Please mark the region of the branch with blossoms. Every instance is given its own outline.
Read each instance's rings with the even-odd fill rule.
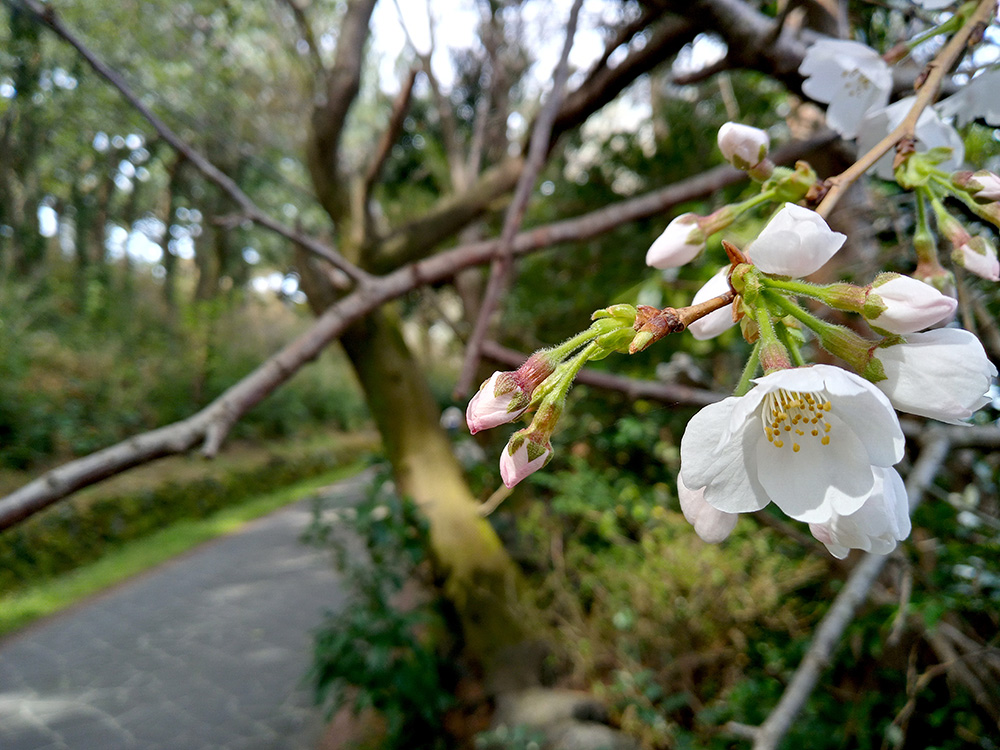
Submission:
[[[768,206],[774,208],[761,233],[743,249],[722,238],[727,260],[685,307],[659,310],[620,304],[594,312],[591,327],[556,347],[536,351],[515,371],[494,373],[468,404],[467,420],[472,433],[529,417],[530,424],[512,434],[500,457],[500,478],[509,489],[546,465],[553,456],[552,438],[574,379],[588,361],[641,352],[664,336],[689,331],[697,339],[709,339],[736,325],[752,350],[731,396],[705,406],[688,423],[681,439],[677,494],[684,515],[705,542],[723,542],[742,515],[774,504],[841,560],[854,548],[868,553],[827,615],[785,696],[763,726],[739,729],[760,748],[774,747],[805,702],[847,624],[876,581],[888,555],[911,533],[910,513],[941,466],[951,441],[936,430],[905,485],[896,467],[904,457],[905,437],[896,411],[961,426],[990,401],[988,392],[998,372],[976,335],[952,324],[957,308],[951,264],[993,282],[1000,280],[1000,264],[991,238],[971,233],[963,218],[969,213],[1000,227],[1000,177],[986,170],[964,171],[963,141],[949,119],[979,119],[1000,126],[1000,71],[986,71],[956,95],[935,104],[942,83],[993,15],[996,0],[977,0],[964,4],[937,26],[881,55],[857,41],[819,40],[807,48],[799,69],[805,94],[827,105],[827,123],[846,140],[858,140],[859,160],[845,171],[822,180],[808,162],[779,168],[768,159],[770,141],[765,131],[731,122],[719,129],[718,145],[725,158],[758,185],[754,196],[704,216],[688,213],[674,218],[646,253],[649,267],[672,269],[704,256],[709,239]],[[881,272],[864,285],[841,282],[820,285],[807,280],[837,254],[847,238],[825,220],[847,187],[869,172],[913,193],[916,210],[912,274]],[[942,34],[951,36],[922,76],[916,96],[889,104],[893,78],[890,66],[927,38]],[[817,304],[842,317],[858,315],[863,334],[816,311]],[[809,361],[810,344],[838,359],[837,365]],[[939,250],[942,242],[951,248],[945,259]]]

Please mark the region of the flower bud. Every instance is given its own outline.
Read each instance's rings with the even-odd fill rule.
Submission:
[[[494,372],[469,402],[466,413],[466,419],[471,434],[513,421],[522,415],[527,408],[531,398],[516,381],[511,372]]]
[[[697,340],[707,340],[719,335],[735,324],[731,306],[727,306],[711,312],[697,320],[690,323],[687,328]],[[692,305],[720,296],[729,290],[729,283],[728,278],[729,266],[721,269],[705,283],[703,287],[696,293],[692,301]]]
[[[735,167],[743,171],[747,171],[753,168],[766,158],[770,145],[769,136],[765,131],[739,123],[727,122],[720,129],[718,133],[718,143],[720,150],[727,161]]]
[[[502,480],[507,487],[511,488],[528,476],[543,467],[549,460],[553,451],[547,435],[529,427],[514,433],[507,445],[501,453],[500,462],[500,471]]]
[[[518,419],[528,409],[534,389],[551,375],[558,364],[558,357],[545,349],[532,354],[519,369],[513,372],[495,372],[480,388],[470,401],[467,408],[466,417],[470,432],[474,434],[482,430],[489,429]]]
[[[952,255],[954,261],[976,275],[991,281],[1000,281],[1000,263],[998,259],[996,250],[988,240],[981,236],[971,237],[963,243],[957,246]]]
[[[951,318],[957,307],[957,301],[945,295],[930,285],[907,276],[895,274],[884,274],[876,279],[866,300],[865,315],[873,327],[895,334],[906,334],[921,330]],[[872,307],[881,308],[874,317],[868,314]]]
[[[980,170],[975,172],[959,172],[953,175],[952,183],[980,201],[1000,201],[1000,176],[986,170]]]
[[[700,217],[692,213],[687,213],[673,219],[663,232],[653,243],[646,254],[646,264],[652,267],[663,269],[681,266],[690,261],[704,249],[707,238],[700,225]]]

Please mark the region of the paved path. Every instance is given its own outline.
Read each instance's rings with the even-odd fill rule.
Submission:
[[[256,521],[238,533],[213,542],[0,643],[0,750],[310,750],[315,747],[324,723],[304,678],[311,659],[311,630],[321,622],[324,611],[341,605],[343,597],[327,553],[301,544],[297,538],[312,518],[309,502],[301,502]],[[336,494],[346,499],[359,492],[361,478],[337,486]]]

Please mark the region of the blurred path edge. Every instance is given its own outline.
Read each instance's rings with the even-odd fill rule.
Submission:
[[[312,521],[312,501],[306,498],[248,524],[234,534],[216,539],[66,611],[0,641],[0,748],[7,750],[312,750],[322,734],[324,719],[305,680],[312,653],[312,634],[326,611],[342,606],[344,597],[327,551],[303,545],[299,537]],[[364,472],[321,491],[329,505],[349,504],[358,500],[372,474]]]

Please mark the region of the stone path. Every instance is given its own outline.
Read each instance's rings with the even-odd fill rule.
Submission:
[[[301,544],[297,538],[313,517],[307,500],[253,522],[237,534],[219,539],[70,610],[0,642],[0,749],[8,750],[313,750],[324,726],[322,711],[314,706],[305,677],[311,658],[311,631],[322,621],[323,611],[341,606],[344,598],[327,553]],[[337,485],[332,492],[346,503],[360,492],[364,476]]]

